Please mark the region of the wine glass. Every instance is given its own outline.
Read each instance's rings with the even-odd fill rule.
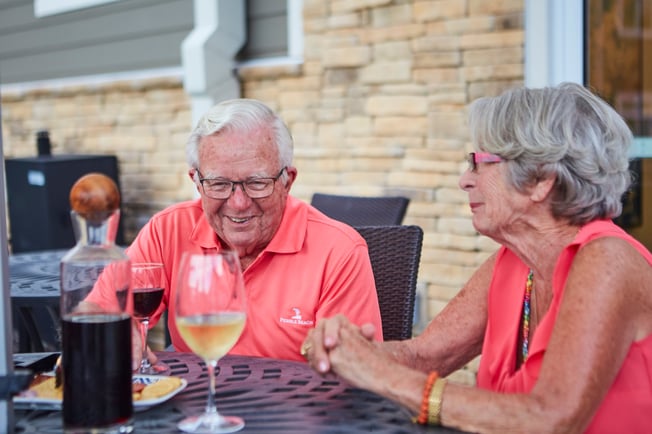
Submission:
[[[240,417],[220,415],[215,404],[216,397],[215,372],[218,360],[228,352],[238,340],[244,328],[246,316],[246,304],[244,286],[239,259],[234,251],[222,251],[217,253],[184,253],[180,265],[175,307],[175,319],[180,335],[193,352],[205,360],[209,376],[209,392],[205,412],[201,415],[188,417],[177,424],[180,430],[190,433],[228,433],[238,431],[244,427],[244,422]]]
[[[133,263],[131,267],[132,279],[132,288],[134,311],[133,315],[139,322],[142,345],[142,357],[140,366],[138,370],[138,374],[155,374],[166,370],[166,368],[158,365],[152,365],[149,361],[147,355],[147,340],[150,318],[157,310],[161,302],[164,293],[163,278],[163,264],[159,263]]]

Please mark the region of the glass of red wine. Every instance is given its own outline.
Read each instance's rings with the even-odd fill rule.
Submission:
[[[150,318],[157,310],[162,300],[164,290],[163,281],[163,264],[159,263],[133,263],[131,267],[132,279],[132,288],[134,312],[133,317],[139,321],[143,352],[141,362],[138,373],[149,375],[159,373],[165,370],[165,367],[161,366],[152,365],[148,359],[147,354],[147,340]]]

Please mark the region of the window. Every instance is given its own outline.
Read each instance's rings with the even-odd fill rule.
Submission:
[[[528,86],[538,87],[557,84],[562,81],[572,81],[588,85],[617,109],[629,124],[636,138],[630,154],[633,159],[631,167],[636,177],[635,184],[624,201],[623,215],[616,221],[649,248],[652,249],[652,3],[648,0],[551,0],[543,2],[539,0],[525,0],[525,81]]]
[[[652,136],[652,3],[644,0],[620,0],[616,1],[586,0],[586,83],[598,90],[602,97],[609,101],[626,120],[636,136]]]
[[[85,8],[113,2],[120,0],[34,0],[34,12],[36,17],[43,17]]]
[[[652,3],[648,0],[584,0],[585,16],[584,20],[585,46],[585,84],[594,89],[622,115],[630,127],[636,138],[632,156],[636,157],[630,165],[636,177],[633,185],[624,202],[623,213],[616,221],[650,248],[652,241],[652,220],[649,215],[652,210],[652,128]]]
[[[274,63],[301,62],[303,57],[303,0],[247,0],[247,40],[246,44],[238,55],[239,61],[249,64],[266,63]]]

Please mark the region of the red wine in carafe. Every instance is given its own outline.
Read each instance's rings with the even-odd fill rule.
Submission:
[[[92,314],[70,315],[62,320],[63,346],[63,355],[62,362],[64,379],[72,379],[72,381],[64,381],[64,396],[75,396],[81,399],[63,400],[63,422],[67,429],[95,427],[107,427],[119,425],[131,419],[133,414],[131,368],[131,352],[123,350],[131,346],[131,320],[128,315]]]

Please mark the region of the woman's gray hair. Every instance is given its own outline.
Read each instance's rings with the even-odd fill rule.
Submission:
[[[508,161],[508,181],[519,191],[523,192],[538,181],[551,176],[556,177],[552,193],[551,212],[556,218],[567,219],[573,224],[581,225],[596,219],[609,219],[619,216],[622,210],[622,197],[631,184],[628,153],[632,140],[632,133],[620,115],[604,101],[582,86],[574,83],[563,83],[557,86],[538,89],[519,88],[510,90],[497,97],[479,99],[470,104],[469,119],[472,140],[476,148],[499,155]]]
[[[280,168],[291,166],[293,158],[293,140],[287,127],[277,114],[260,101],[252,99],[233,99],[223,101],[214,106],[205,113],[191,133],[186,146],[186,157],[190,168],[198,168],[199,162],[199,143],[202,138],[219,132],[232,132],[236,131],[248,132],[261,127],[271,128],[278,150]],[[284,171],[283,180],[288,175]]]

